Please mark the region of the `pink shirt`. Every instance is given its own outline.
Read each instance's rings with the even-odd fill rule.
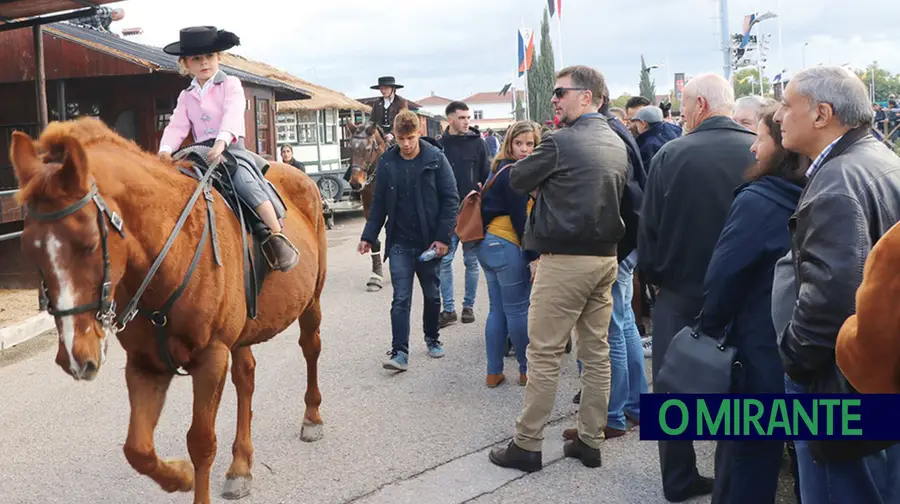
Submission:
[[[211,139],[221,139],[230,144],[245,136],[245,97],[242,85],[238,78],[227,75],[221,70],[201,87],[195,78],[190,87],[181,92],[178,98],[176,107],[160,141],[159,152],[172,152],[180,146],[189,133],[193,133],[194,141],[199,142]]]

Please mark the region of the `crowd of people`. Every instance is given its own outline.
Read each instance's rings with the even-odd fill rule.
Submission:
[[[836,364],[835,346],[842,325],[855,311],[855,297],[871,247],[900,219],[900,159],[872,135],[875,114],[860,78],[842,67],[821,66],[796,73],[779,103],[758,96],[735,100],[731,83],[717,74],[698,75],[684,86],[679,127],[666,110],[638,97],[621,109],[612,108],[603,74],[585,65],[560,70],[551,98],[560,122],[550,133],[531,121],[516,122],[506,133],[496,153],[470,125],[467,105],[456,101],[447,106],[448,127],[437,141],[419,135],[419,121],[411,111],[400,111],[392,122],[396,145],[379,159],[373,205],[357,250],[367,254],[386,224],[386,249],[393,288],[391,311],[393,339],[384,368],[397,371],[409,370],[410,311],[414,277],[418,277],[424,296],[423,334],[430,357],[445,356],[439,330],[458,321],[453,294],[453,257],[462,245],[466,275],[460,322],[473,323],[479,271],[485,271],[490,306],[485,326],[486,387],[505,384],[504,355],[510,346],[518,365],[517,383],[524,387],[524,403],[512,441],[489,452],[492,463],[528,472],[541,471],[543,431],[554,405],[563,354],[574,333],[581,386],[576,428],[566,430],[564,453],[590,467],[602,466],[601,441],[625,435],[640,422],[640,394],[649,392],[644,359],[650,353],[654,384],[673,337],[687,327],[736,349],[743,366],[733,377],[730,393],[857,393]],[[900,446],[890,443],[797,441],[787,444],[799,503],[900,503]],[[718,441],[714,478],[699,474],[692,441],[659,441],[659,458],[664,496],[673,503],[712,493],[714,503],[774,503],[785,443],[778,441]],[[642,337],[642,317],[634,315],[643,291],[653,293],[649,349]],[[456,231],[476,221],[484,232],[475,238]]]

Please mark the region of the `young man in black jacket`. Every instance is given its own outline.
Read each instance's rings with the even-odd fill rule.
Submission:
[[[403,372],[408,368],[410,323],[410,311],[414,278],[418,276],[424,297],[423,327],[429,355],[434,358],[444,357],[444,351],[439,340],[439,319],[440,309],[439,278],[440,258],[446,254],[457,215],[459,202],[452,170],[439,145],[431,139],[419,136],[419,124],[417,116],[407,109],[395,117],[394,131],[398,144],[387,151],[380,159],[371,210],[358,247],[358,252],[363,255],[369,253],[387,219],[386,241],[385,245],[394,293],[391,307],[392,349],[382,367]],[[421,253],[435,248],[437,258],[426,261],[419,260]]]
[[[449,124],[439,141],[453,169],[459,200],[463,199],[473,190],[477,190],[479,184],[484,184],[489,174],[491,161],[485,141],[477,131],[469,128],[470,114],[468,106],[463,102],[455,101],[447,105],[445,110]],[[454,291],[454,282],[452,264],[460,241],[454,231],[449,248],[449,253],[441,260],[441,294],[443,301],[443,310],[441,314],[441,328],[455,323],[458,319],[455,308]],[[465,277],[465,294],[463,302],[461,319],[462,323],[472,323],[475,319],[473,310],[479,277],[479,264],[474,250],[464,251]]]

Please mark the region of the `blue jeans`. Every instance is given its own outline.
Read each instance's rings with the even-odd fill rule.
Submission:
[[[895,445],[879,453],[857,460],[842,462],[814,462],[808,441],[794,440],[799,467],[801,498],[804,503],[817,504],[867,503],[878,504],[900,504],[900,445]],[[785,375],[785,389],[788,394],[806,394],[806,387],[793,381]]]
[[[487,283],[490,307],[485,330],[485,337],[488,374],[499,374],[503,372],[503,363],[506,339],[508,335],[515,349],[520,373],[526,373],[526,350],[528,343],[528,313],[530,302],[531,284],[528,263],[521,249],[513,243],[486,232],[485,239],[474,249],[484,271]]]
[[[454,283],[452,264],[460,242],[458,236],[454,233],[451,238],[448,253],[441,260],[440,267],[440,289],[443,302],[443,312],[455,312]],[[465,294],[463,302],[464,309],[474,307],[479,275],[478,259],[474,248],[464,252],[465,276]]]
[[[414,277],[418,276],[424,299],[423,326],[426,343],[439,340],[439,317],[440,313],[439,274],[440,262],[436,260],[421,263],[417,258],[425,249],[418,247],[410,247],[394,244],[388,252],[389,265],[393,290],[393,298],[391,308],[392,340],[392,350],[409,353],[410,313]]]
[[[638,331],[632,306],[632,300],[634,292],[633,276],[637,260],[637,250],[633,252],[619,263],[617,281],[612,285],[613,310],[610,322],[608,340],[610,348],[611,384],[608,412],[608,426],[621,430],[626,430],[626,414],[640,421],[640,393],[648,393],[648,385],[645,373],[645,361],[640,333]],[[581,361],[578,366],[581,372]]]

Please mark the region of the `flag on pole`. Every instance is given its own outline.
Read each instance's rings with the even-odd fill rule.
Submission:
[[[555,15],[561,16],[561,0],[548,0],[548,4],[549,14],[551,18]]]
[[[508,92],[510,89],[512,84],[511,83],[507,83],[509,84],[504,85],[500,92],[499,93],[501,96],[505,96]]]
[[[523,76],[531,68],[533,60],[534,44],[534,36],[532,31],[525,29],[527,30],[519,30],[518,35],[518,73],[519,77]]]

